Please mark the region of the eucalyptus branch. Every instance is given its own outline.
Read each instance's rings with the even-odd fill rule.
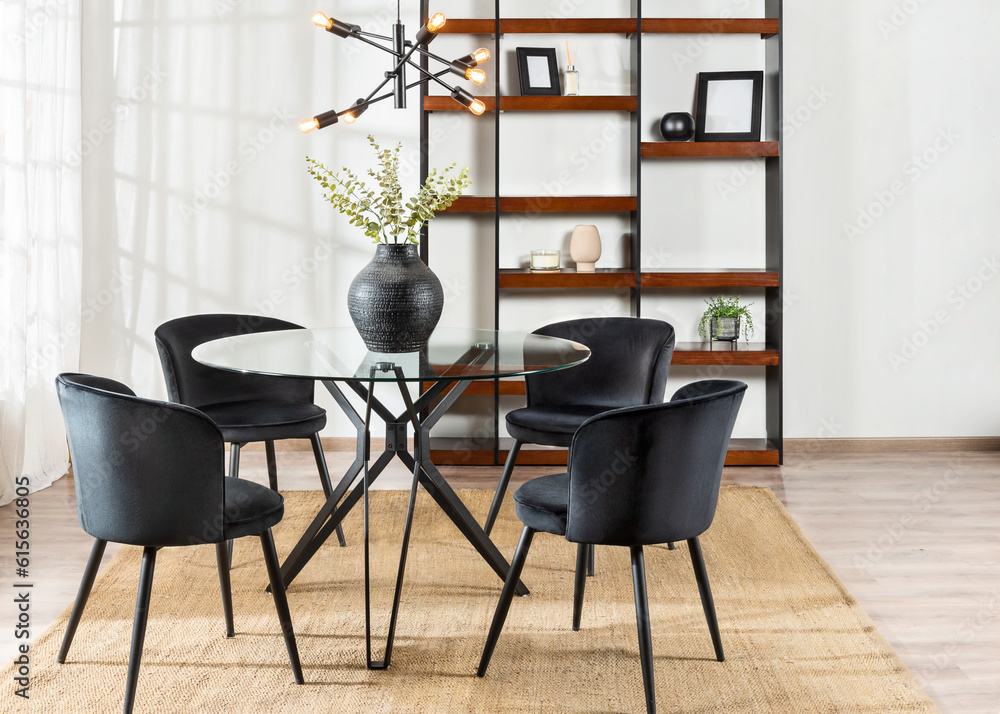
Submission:
[[[374,243],[417,243],[421,229],[433,218],[436,212],[448,208],[471,183],[468,167],[455,174],[456,163],[441,170],[433,169],[415,196],[405,202],[399,175],[399,155],[402,144],[398,144],[392,149],[382,149],[370,134],[368,139],[377,156],[379,170],[369,169],[367,173],[377,184],[377,191],[346,167],[337,175],[321,163],[307,157],[308,171],[327,191],[323,196],[339,212],[348,217],[351,224],[363,228],[366,235],[372,238]]]

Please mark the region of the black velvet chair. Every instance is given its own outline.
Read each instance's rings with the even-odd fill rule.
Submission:
[[[526,376],[527,407],[506,414],[506,427],[513,441],[483,531],[490,534],[500,509],[521,447],[524,443],[568,447],[576,431],[587,419],[611,409],[659,402],[663,400],[675,342],[674,328],[669,324],[659,320],[614,317],[578,319],[551,324],[536,330],[534,334],[565,338],[585,344],[591,351],[591,357],[583,364],[570,369]],[[593,551],[591,547],[587,559],[589,573],[593,574]]]
[[[56,661],[64,663],[91,591],[107,541],[144,547],[143,552],[125,691],[124,712],[132,712],[150,604],[156,552],[161,548],[215,543],[227,637],[235,636],[226,541],[254,534],[260,538],[278,617],[296,684],[304,681],[271,529],[283,516],[283,496],[254,482],[225,479],[224,442],[219,429],[206,415],[186,406],[138,398],[127,386],[109,379],[79,374],[62,374],[56,381],[72,459],[79,521],[84,531],[96,538]]]
[[[197,345],[228,336],[302,328],[297,324],[262,316],[227,314],[206,314],[178,318],[160,325],[154,333],[170,401],[193,407],[209,416],[221,430],[225,441],[230,443],[230,477],[238,478],[241,447],[247,443],[264,441],[269,482],[271,490],[278,490],[274,441],[299,438],[310,439],[323,491],[328,498],[333,490],[319,435],[326,424],[326,411],[314,403],[314,380],[308,380],[230,372],[206,366],[194,360],[190,354]],[[346,544],[342,528],[338,524],[337,533],[341,547]]]
[[[737,381],[707,380],[684,386],[668,403],[619,409],[591,418],[580,427],[572,440],[568,473],[545,476],[525,483],[514,494],[516,512],[524,526],[492,623],[477,674],[484,676],[503,626],[535,532],[558,534],[579,545],[572,629],[579,630],[586,577],[581,574],[587,543],[630,547],[640,654],[648,713],[655,711],[652,648],[642,546],[686,540],[718,661],[725,660],[715,610],[698,536],[708,529],[715,515],[726,451],[747,385]]]

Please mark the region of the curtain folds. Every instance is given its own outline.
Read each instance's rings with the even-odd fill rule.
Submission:
[[[13,499],[18,478],[26,476],[31,491],[46,487],[67,472],[68,457],[64,430],[54,387],[56,374],[78,369],[82,305],[81,292],[82,215],[80,158],[81,134],[81,107],[80,0],[0,0],[0,506]]]

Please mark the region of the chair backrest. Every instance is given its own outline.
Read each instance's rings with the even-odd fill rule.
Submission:
[[[197,408],[213,404],[250,400],[267,400],[287,402],[312,402],[314,397],[314,380],[309,380],[230,372],[203,365],[192,358],[191,353],[195,347],[206,342],[225,337],[290,329],[302,329],[299,325],[274,318],[250,315],[226,314],[206,314],[178,318],[159,325],[154,334],[170,400]]]
[[[167,546],[222,542],[223,531],[224,487],[224,445],[220,431],[206,415],[186,406],[139,398],[126,386],[113,380],[81,374],[62,374],[55,380],[66,428],[74,476],[79,520],[84,531],[101,540],[144,546]]]
[[[569,465],[570,483],[566,538],[573,542],[612,545],[641,545],[679,541],[698,536],[710,527],[715,512],[728,444],[747,385],[738,381],[706,380],[683,387],[668,403],[615,410],[591,418],[578,429],[572,442]]]
[[[591,356],[586,362],[573,368],[526,377],[527,406],[584,404],[612,408],[662,402],[675,342],[674,328],[669,324],[658,320],[621,317],[607,318],[587,318],[554,323],[536,330],[534,334],[565,338],[584,344],[591,350]]]

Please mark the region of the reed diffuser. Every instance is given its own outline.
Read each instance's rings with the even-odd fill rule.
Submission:
[[[579,45],[578,43],[573,53],[571,54],[568,40],[566,40],[567,67],[564,76],[564,96],[575,96],[579,95],[579,74],[575,67],[575,58]]]

